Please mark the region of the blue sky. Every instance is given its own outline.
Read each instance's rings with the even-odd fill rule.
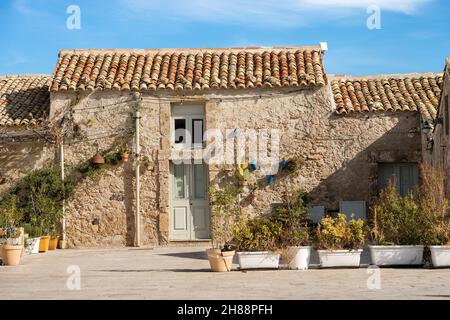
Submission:
[[[39,73],[52,73],[59,49],[90,48],[162,48],[185,47],[217,47],[291,45],[317,45],[322,41],[328,42],[329,50],[325,57],[326,73],[362,75],[370,74],[442,71],[445,57],[450,57],[450,0],[258,0],[111,0],[107,1],[67,0],[0,0],[0,74]],[[66,12],[68,5],[78,5],[81,11],[81,30],[69,30],[65,24],[69,16]],[[381,29],[368,30],[366,22],[371,14],[367,12],[367,7],[373,3],[381,8]]]

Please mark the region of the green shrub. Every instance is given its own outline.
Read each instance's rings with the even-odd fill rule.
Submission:
[[[239,195],[241,190],[233,185],[227,185],[222,189],[218,189],[211,187],[209,190],[209,202],[212,209],[211,227],[212,235],[212,243],[214,248],[219,248],[223,250],[229,250],[231,241],[233,236],[233,228],[239,219],[240,213]]]
[[[399,196],[393,182],[386,189],[381,192],[378,201],[374,208],[374,219],[371,233],[374,241],[378,244],[383,245],[416,245],[423,244],[425,235],[426,216],[420,205],[412,193],[404,197]]]
[[[18,205],[18,200],[16,195],[12,194],[8,194],[0,199],[0,228],[5,229],[9,227],[19,226],[23,218],[23,213],[19,210]]]
[[[57,235],[59,232],[60,223],[63,216],[63,201],[71,196],[74,190],[75,185],[70,180],[62,181],[59,168],[55,167],[49,167],[41,169],[34,170],[20,180],[12,192],[17,199],[17,205],[20,211],[24,212],[22,224],[30,224],[35,230],[39,230],[44,234]]]
[[[364,220],[360,219],[356,220],[352,216],[351,220],[347,222],[346,214],[339,214],[335,217],[327,216],[322,219],[316,230],[316,235],[319,249],[328,250],[353,250],[360,249],[363,247],[366,237],[366,228]]]
[[[310,244],[310,235],[311,231],[308,226],[309,216],[307,205],[309,201],[309,195],[302,190],[298,190],[284,195],[284,201],[282,205],[278,207],[272,212],[271,219],[276,222],[280,223],[282,228],[279,239],[279,243],[280,247],[297,246],[304,246]]]
[[[282,231],[282,227],[281,223],[272,220],[272,219],[264,217],[255,217],[257,218],[243,219],[235,226],[234,231],[233,243],[235,244],[238,250],[245,251],[264,251],[277,250],[279,247],[279,237]]]
[[[445,196],[445,172],[439,168],[434,168],[425,163],[421,165],[421,182],[418,194],[419,201],[424,217],[424,226],[423,245],[450,245],[450,205],[449,201]]]

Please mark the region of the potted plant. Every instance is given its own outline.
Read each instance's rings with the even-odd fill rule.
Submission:
[[[23,229],[17,227],[22,220],[22,212],[17,207],[17,196],[9,194],[0,201],[0,226],[2,229],[1,236],[2,238],[0,242],[2,245],[1,252],[2,260],[4,265],[15,266],[19,264],[24,250],[23,233]]]
[[[1,255],[3,264],[7,266],[15,266],[20,264],[21,259],[24,250],[23,237],[19,228],[15,227],[7,227],[4,235],[4,239],[2,247],[2,251]]]
[[[235,227],[233,240],[239,250],[237,253],[240,269],[259,269],[264,268],[279,269],[279,264],[280,255],[278,252],[279,239],[282,229],[281,223],[269,217],[257,217],[251,218],[245,217],[241,217],[240,221]]]
[[[49,245],[48,250],[56,250],[58,245],[59,236],[58,236],[57,232],[53,231],[51,231],[50,234]]]
[[[289,269],[297,269],[304,270],[308,269],[311,254],[310,237],[310,229],[308,225],[308,216],[307,203],[309,199],[308,194],[301,190],[297,190],[292,193],[286,192],[284,196],[284,203],[273,211],[272,216],[273,219],[281,223],[280,246],[283,248],[282,253],[283,260],[287,261]]]
[[[424,235],[424,229],[425,223],[423,211],[415,200],[414,196],[412,193],[402,198],[397,192],[394,183],[390,183],[388,187],[380,193],[377,203],[374,208],[374,215],[373,224],[371,232],[372,239],[375,245],[369,245],[370,252],[372,263],[379,266],[412,265],[423,265]]]
[[[424,242],[429,248],[431,255],[431,260],[433,267],[450,267],[450,202],[445,196],[445,174],[441,168],[434,168],[426,164],[421,164],[421,182],[419,192],[419,198],[420,206],[423,212],[425,223],[424,227],[425,231]]]
[[[62,208],[60,208],[58,204],[52,201],[48,201],[50,202],[41,203],[41,207],[42,211],[40,215],[40,227],[43,231],[43,236],[40,237],[40,245],[39,252],[46,252],[50,250],[54,250],[57,248],[58,240],[58,233],[57,231],[61,221],[62,217]]]
[[[62,181],[59,168],[53,167],[50,167],[32,171],[19,182],[15,192],[20,196],[22,209],[26,213],[25,222],[29,223],[40,232],[39,252],[46,252],[49,248],[51,235],[55,236],[58,234],[55,230],[59,230],[63,216],[62,206],[64,199],[67,199],[72,193],[74,189],[74,183],[69,179]]]
[[[28,237],[25,242],[25,250],[27,254],[35,254],[39,253],[40,236],[41,234],[38,228],[35,227],[30,224],[26,224],[24,228],[26,233],[28,234]]]
[[[352,217],[348,222],[345,214],[339,214],[336,217],[328,216],[323,217],[316,229],[316,234],[320,263],[321,267],[359,267],[360,263],[360,258],[365,240],[366,236],[365,222],[361,219],[356,220]]]
[[[235,251],[230,242],[232,238],[233,227],[236,222],[240,212],[238,194],[239,196],[239,191],[234,185],[227,185],[222,189],[210,188],[209,193],[210,205],[212,209],[211,227],[212,235],[212,248],[207,249],[208,260],[212,271],[217,272],[222,272],[231,271],[233,258],[235,254]]]

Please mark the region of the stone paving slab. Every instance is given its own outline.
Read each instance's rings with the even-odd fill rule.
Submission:
[[[203,247],[160,247],[154,249],[148,248],[93,249],[62,250],[24,257],[22,265],[15,267],[0,266],[0,299],[450,299],[450,269],[407,268],[403,269],[385,268],[381,269],[381,289],[368,289],[367,282],[370,275],[367,268],[351,269],[319,269],[315,268],[305,271],[294,270],[236,271],[229,273],[213,273],[209,271],[209,264]],[[67,281],[73,274],[67,273],[69,266],[80,269],[80,290],[68,290]],[[76,282],[68,281],[73,286]]]

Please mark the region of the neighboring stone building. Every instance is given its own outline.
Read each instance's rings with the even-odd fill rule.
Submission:
[[[253,185],[243,187],[242,208],[248,214],[266,213],[279,202],[284,191],[300,188],[310,191],[314,198],[312,211],[316,216],[326,212],[356,210],[370,218],[369,208],[380,187],[384,186],[393,174],[398,177],[399,191],[405,194],[418,180],[417,165],[422,159],[421,120],[434,119],[441,94],[442,74],[422,74],[357,77],[325,75],[321,47],[228,48],[226,49],[98,50],[61,51],[50,87],[50,123],[62,120],[70,135],[64,140],[64,162],[69,170],[87,162],[98,152],[102,153],[122,147],[125,143],[134,151],[136,136],[140,139],[140,215],[139,224],[140,244],[164,245],[174,241],[201,241],[209,238],[210,213],[207,194],[208,187],[238,182],[229,166],[202,163],[176,164],[173,150],[188,149],[184,158],[193,158],[202,147],[203,133],[210,129],[219,129],[224,138],[236,133],[235,129],[256,131],[259,139],[250,141],[248,149],[254,144],[274,137],[268,129],[278,129],[280,156],[276,164],[283,160],[292,161],[297,169],[289,173],[284,169],[270,177],[259,168],[250,174]],[[82,179],[73,198],[66,206],[66,234],[69,246],[78,247],[134,245],[136,240],[136,157],[132,156],[130,161],[111,166],[99,176]],[[16,166],[17,162],[1,158],[1,165]],[[271,141],[269,149],[275,149],[276,143]],[[135,132],[139,122],[139,135]],[[140,118],[136,122],[136,110]]]
[[[18,75],[16,76],[0,76],[0,193],[5,191],[15,180],[25,173],[35,168],[39,168],[54,158],[54,148],[43,127],[44,123],[48,118],[50,107],[50,99],[49,86],[51,82],[51,75]]]
[[[446,182],[447,180],[446,190],[447,196],[450,196],[450,182],[448,178],[450,175],[450,154],[449,150],[450,142],[450,117],[449,113],[450,103],[450,59],[446,58],[446,65],[444,71],[444,84],[439,105],[438,116],[427,124],[430,129],[434,129],[426,138],[424,144],[427,150],[424,153],[425,158],[434,166],[443,169],[447,176]]]

